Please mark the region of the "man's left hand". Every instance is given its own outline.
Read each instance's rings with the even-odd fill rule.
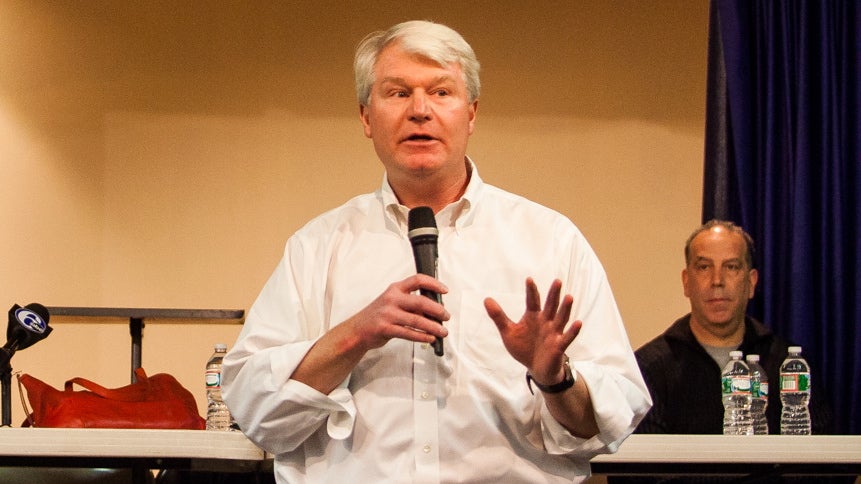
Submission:
[[[540,294],[536,284],[532,278],[526,278],[526,310],[519,322],[513,322],[493,298],[486,298],[484,302],[487,313],[497,326],[507,351],[518,361],[524,365],[537,383],[548,385],[559,383],[564,377],[563,363],[565,351],[579,333],[582,326],[582,321],[575,321],[568,325],[574,298],[567,294],[560,301],[562,282],[556,278],[551,285],[543,309]]]

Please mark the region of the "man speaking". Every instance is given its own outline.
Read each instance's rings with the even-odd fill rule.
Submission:
[[[275,457],[277,482],[567,482],[582,480],[590,474],[589,459],[599,453],[614,452],[640,421],[651,405],[603,268],[579,230],[563,215],[483,182],[466,150],[475,123],[480,89],[479,64],[469,44],[448,26],[413,20],[370,35],[358,45],[354,65],[361,123],[386,171],[382,186],[310,221],[289,239],[282,259],[250,310],[243,331],[225,360],[223,389],[226,401],[245,435]],[[416,207],[428,207],[434,215],[438,241],[437,277],[417,272],[409,236],[409,212]]]

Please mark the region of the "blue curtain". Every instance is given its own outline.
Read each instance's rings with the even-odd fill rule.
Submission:
[[[861,44],[858,0],[711,0],[703,217],[733,220],[749,231],[757,243],[756,264],[760,272],[760,287],[748,311],[778,333],[803,347],[803,353],[822,379],[813,383],[826,389],[834,409],[837,433],[861,434],[861,228],[861,173],[859,108]]]

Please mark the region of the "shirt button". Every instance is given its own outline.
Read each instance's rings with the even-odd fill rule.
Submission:
[[[421,348],[425,350],[427,350],[429,348],[429,344],[427,343],[423,343],[422,345],[421,343]]]
[[[431,446],[429,445],[425,445],[422,450],[423,450],[424,453],[430,453],[431,449]]]
[[[429,398],[429,393],[427,392],[422,392],[421,394],[421,398],[425,400]]]

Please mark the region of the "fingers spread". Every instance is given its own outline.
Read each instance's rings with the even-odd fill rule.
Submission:
[[[553,320],[556,316],[559,304],[561,291],[561,281],[557,279],[552,282],[549,290],[543,311],[544,311],[544,316],[546,320]]]
[[[557,326],[560,330],[565,327],[571,317],[571,313],[573,305],[573,297],[570,295],[566,295],[562,300],[562,302],[555,317],[555,321]]]
[[[492,319],[499,329],[501,331],[505,329],[510,323],[510,321],[506,314],[498,303],[492,298],[486,298],[484,301],[484,305],[488,316]]]
[[[563,342],[564,348],[567,348],[575,339],[579,333],[582,327],[582,321],[577,320],[572,323],[563,333]]]
[[[526,311],[537,312],[541,310],[541,300],[539,291],[537,285],[531,277],[526,279]]]

